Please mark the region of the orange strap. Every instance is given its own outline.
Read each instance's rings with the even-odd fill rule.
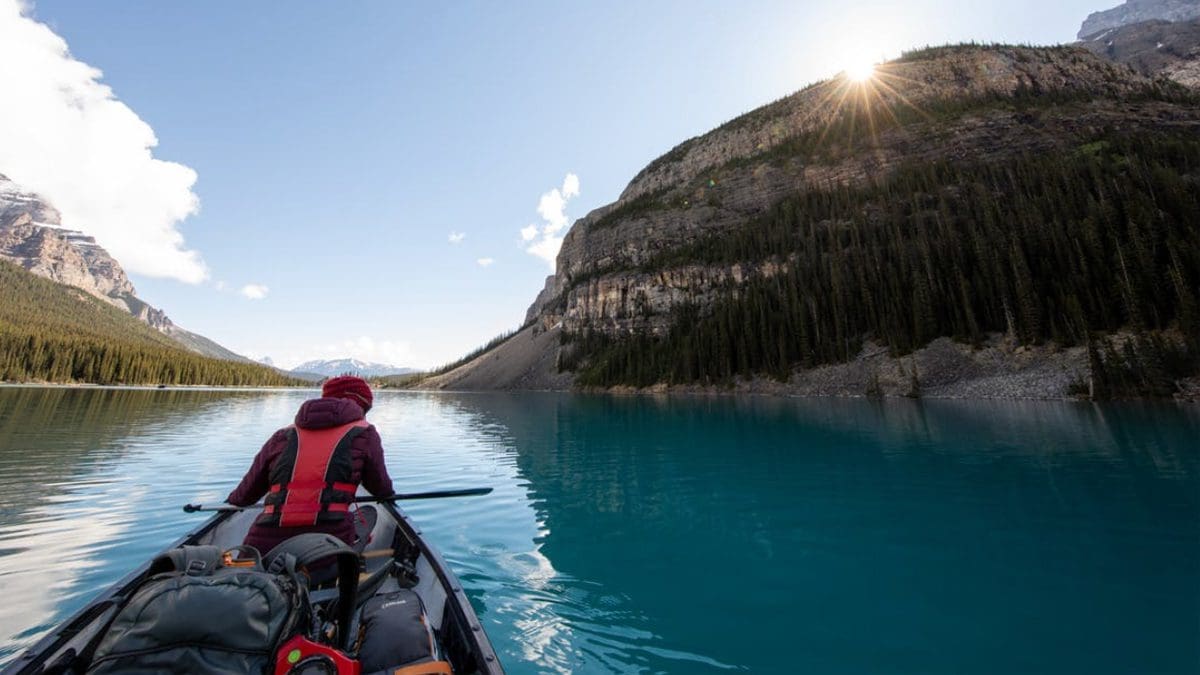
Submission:
[[[453,671],[450,664],[445,661],[433,661],[400,667],[391,671],[391,675],[453,675]]]
[[[223,566],[231,568],[254,568],[260,565],[259,561],[252,559],[240,560],[234,558],[231,552],[224,552],[222,562]]]

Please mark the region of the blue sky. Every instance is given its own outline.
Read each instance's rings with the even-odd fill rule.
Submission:
[[[175,226],[207,271],[207,279],[184,282],[149,264],[126,265],[141,295],[182,325],[236,350],[291,365],[305,358],[353,356],[424,368],[449,361],[520,321],[551,270],[546,261],[526,252],[521,228],[546,225],[538,201],[573,173],[580,191],[564,204],[570,221],[614,199],[640,167],[683,140],[843,69],[850,61],[897,55],[902,48],[975,39],[1042,44],[1070,41],[1088,13],[1117,4],[1116,0],[837,2],[820,1],[529,3],[305,2],[283,3],[39,0],[25,11],[65,40],[73,57],[103,71],[102,82],[150,127],[159,141],[153,156],[192,168],[200,210]],[[246,285],[266,287],[259,300],[243,296]]]

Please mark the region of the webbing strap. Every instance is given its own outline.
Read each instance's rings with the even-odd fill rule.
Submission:
[[[445,661],[433,661],[405,666],[392,670],[390,675],[454,675],[451,665]]]

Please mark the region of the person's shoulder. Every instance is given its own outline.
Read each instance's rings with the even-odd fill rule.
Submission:
[[[294,427],[290,425],[289,426],[283,427],[275,431],[269,439],[269,442],[274,443],[283,442],[287,440]]]
[[[367,444],[374,445],[380,443],[381,437],[376,427],[372,424],[368,423],[363,427],[361,432],[355,437],[354,442],[357,444]]]

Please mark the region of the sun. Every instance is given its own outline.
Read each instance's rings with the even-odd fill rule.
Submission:
[[[868,81],[874,77],[876,70],[876,66],[869,57],[859,56],[851,59],[847,64],[844,71],[847,78],[853,82],[860,83]]]

